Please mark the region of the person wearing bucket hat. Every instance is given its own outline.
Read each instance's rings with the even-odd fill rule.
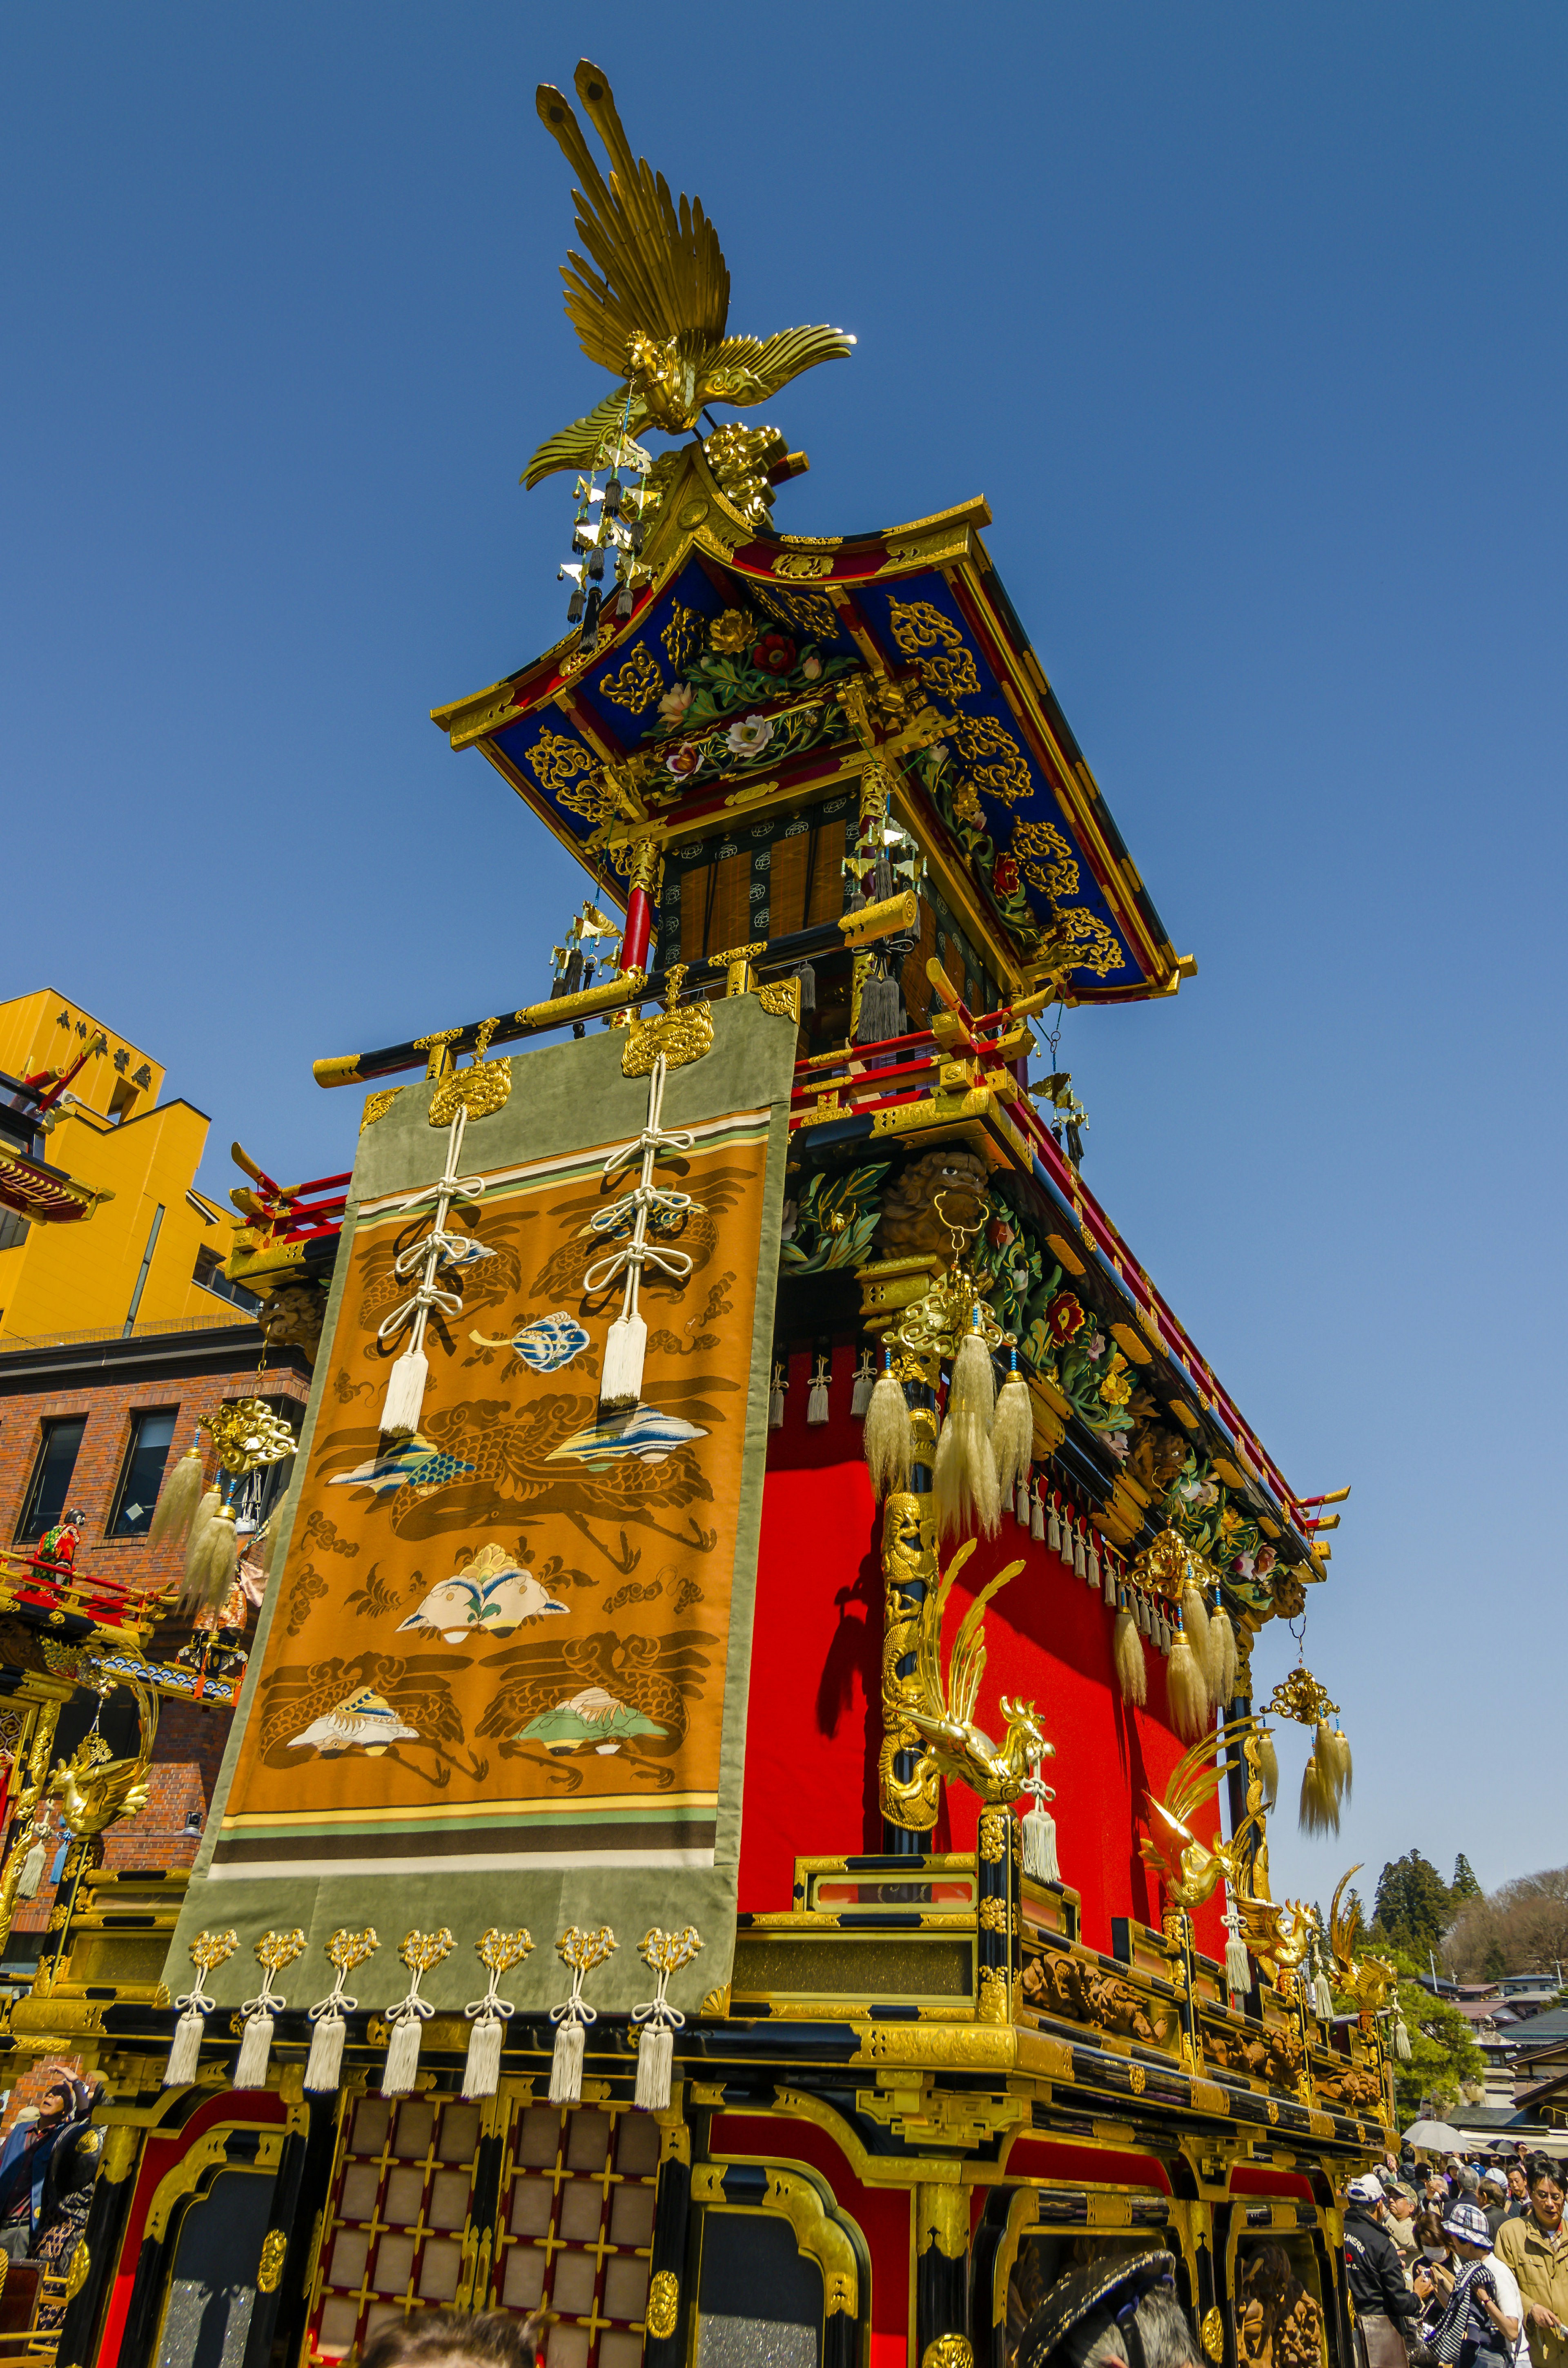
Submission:
[[[1361,2368],[1406,2368],[1406,2328],[1419,2317],[1421,2305],[1406,2279],[1399,2252],[1382,2224],[1385,2191],[1375,2174],[1353,2180],[1347,2187],[1344,2230],[1344,2254],[1349,2294],[1354,2308],[1356,2353]]]
[[[1198,2368],[1198,2350],[1175,2293],[1176,2259],[1165,2250],[1152,2250],[1069,2271],[1058,2279],[1025,2329],[1017,2349],[1015,2368],[1105,2368],[1105,2363],[1129,2362],[1129,2368]]]
[[[1491,2234],[1483,2210],[1466,2199],[1451,2203],[1442,2226],[1458,2261],[1446,2309],[1432,2332],[1431,2346],[1443,2368],[1506,2368],[1513,2359],[1520,2327],[1520,2305],[1516,2286],[1491,2254]]]

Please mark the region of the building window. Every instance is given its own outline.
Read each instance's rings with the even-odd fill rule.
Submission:
[[[108,1534],[114,1538],[130,1538],[146,1535],[175,1434],[177,1409],[138,1412],[132,1416],[131,1444]]]
[[[198,1251],[193,1279],[198,1286],[229,1300],[238,1307],[252,1312],[261,1304],[257,1295],[227,1277],[222,1258],[214,1249],[204,1247]]]
[[[29,1230],[28,1220],[14,1212],[0,1207],[0,1250],[22,1246],[27,1240]]]
[[[62,1519],[85,1425],[85,1416],[58,1418],[44,1423],[41,1449],[17,1537],[22,1542],[35,1542]]]

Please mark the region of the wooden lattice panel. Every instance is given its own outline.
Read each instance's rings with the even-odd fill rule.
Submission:
[[[618,2108],[589,2107],[565,2112],[501,2100],[490,2108],[426,2097],[392,2101],[367,2096],[350,2105],[321,2258],[311,2328],[311,2359],[331,2363],[368,2343],[385,2321],[441,2304],[505,2308],[522,2317],[544,2303],[550,2315],[545,2368],[640,2368],[650,2267],[660,2131],[650,2116]],[[473,2174],[482,2135],[498,2128],[505,2142],[504,2168],[487,2293],[470,2293],[463,2244],[475,2260],[483,2231],[471,2227]]]

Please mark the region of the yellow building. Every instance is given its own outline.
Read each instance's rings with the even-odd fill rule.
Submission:
[[[160,1102],[164,1066],[64,996],[47,988],[0,1003],[0,1072],[16,1080],[65,1070],[101,1029],[107,1046],[81,1068],[53,1116],[44,1155],[49,1163],[104,1197],[86,1223],[46,1224],[0,1212],[0,1347],[90,1328],[129,1333],[205,1317],[233,1322],[234,1291],[222,1272],[235,1231],[233,1216],[193,1188],[210,1120],[182,1098]]]

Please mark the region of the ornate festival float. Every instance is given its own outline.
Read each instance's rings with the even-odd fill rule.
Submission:
[[[319,1085],[364,1091],[353,1173],[286,1190],[251,1162],[233,1276],[324,1317],[309,1407],[214,1812],[187,1888],[106,1916],[74,1895],[48,1976],[8,2026],[18,2061],[67,2046],[107,2082],[105,2159],[69,2277],[60,2360],[186,2362],[216,2333],[244,2367],[347,2360],[387,2317],[439,2304],[540,2315],[549,2367],[1005,2368],[1028,2314],[1069,2264],[1165,2246],[1208,2359],[1349,2362],[1335,2191],[1386,2142],[1398,2028],[1387,1969],[1358,1954],[1355,1915],[1272,1899],[1267,1847],[1280,1721],[1307,1730],[1302,1817],[1335,1826],[1350,1761],[1332,1702],[1302,1663],[1265,1702],[1252,1663],[1269,1622],[1301,1622],[1337,1516],[1296,1495],[1080,1175],[1082,1111],[1060,1070],[1030,1084],[1036,1033],[1061,1007],[1173,995],[1195,965],[1176,954],[983,543],[980,500],[881,533],[792,539],[773,525],[775,488],[807,464],[771,427],[735,420],[852,342],[830,328],[728,336],[729,278],[711,224],[630,151],[603,74],[580,65],[577,107],[545,86],[538,108],[578,178],[566,309],[612,392],[534,455],[527,482],[574,486],[566,639],[510,677],[435,712],[454,749],[479,748],[588,878],[538,1001],[314,1069]],[[176,1473],[159,1508],[209,1598],[233,1577],[222,1512]]]

